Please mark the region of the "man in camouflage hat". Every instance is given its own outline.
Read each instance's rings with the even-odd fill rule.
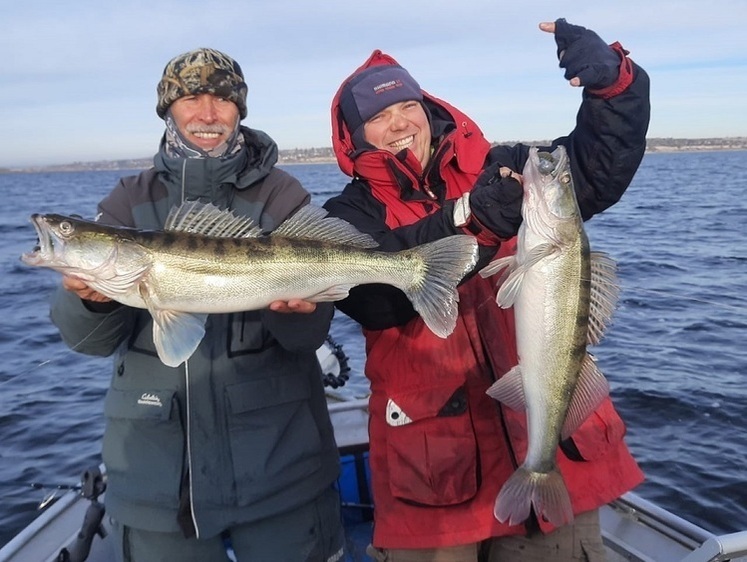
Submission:
[[[201,48],[175,57],[166,65],[162,78],[157,87],[158,101],[156,112],[166,123],[166,148],[173,154],[222,157],[240,151],[243,140],[239,134],[239,123],[247,114],[246,102],[247,88],[240,66],[230,57],[214,49]]]
[[[205,93],[224,98],[233,102],[238,107],[241,119],[245,118],[247,113],[246,100],[247,88],[242,71],[238,63],[226,55],[214,49],[202,48],[177,56],[169,62],[164,70],[163,76],[157,87],[158,100],[157,111],[159,117],[164,118],[168,107],[176,100],[186,95]]]
[[[333,487],[339,473],[339,459],[324,395],[316,350],[324,341],[332,319],[332,304],[301,301],[275,302],[266,310],[208,316],[203,340],[188,361],[174,369],[163,364],[154,349],[151,314],[110,300],[79,281],[66,276],[54,299],[51,314],[65,341],[83,354],[114,356],[114,373],[104,407],[106,422],[102,457],[107,468],[106,508],[113,521],[117,560],[131,562],[172,561],[227,562],[225,541],[229,540],[238,561],[329,561],[343,559],[343,540],[338,493]],[[278,148],[266,133],[239,124],[246,115],[247,88],[240,66],[230,57],[214,49],[201,48],[175,57],[166,66],[158,87],[157,113],[167,125],[152,169],[125,178],[98,204],[99,222],[141,229],[162,229],[169,210],[187,200],[203,200],[250,218],[265,231],[271,231],[311,199],[296,179],[276,167]]]

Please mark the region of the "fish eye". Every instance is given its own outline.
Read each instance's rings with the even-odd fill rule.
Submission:
[[[559,181],[564,184],[570,184],[571,182],[571,177],[570,173],[566,172],[567,173],[563,173],[559,178]]]
[[[73,224],[69,221],[62,221],[59,225],[59,229],[62,234],[65,235],[71,234],[73,232],[74,228]]]

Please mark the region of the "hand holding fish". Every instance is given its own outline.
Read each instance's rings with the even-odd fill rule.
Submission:
[[[65,274],[62,279],[62,285],[64,289],[74,293],[83,300],[100,303],[110,302],[113,300],[91,288],[83,281],[77,278]]]
[[[316,303],[300,299],[291,299],[287,301],[282,301],[280,300],[270,303],[268,307],[271,311],[282,313],[295,313],[310,314],[316,310]]]
[[[496,163],[487,167],[478,178],[468,197],[470,210],[475,220],[482,228],[488,230],[500,239],[505,240],[515,236],[522,221],[521,206],[523,197],[522,178],[520,174],[508,168]]]
[[[616,51],[602,40],[596,33],[586,28],[568,23],[563,17],[553,22],[543,22],[539,24],[540,29],[546,32],[554,34],[557,47],[557,52],[560,67],[565,69],[565,77],[573,87],[585,87],[591,89],[604,89],[615,83],[618,79],[621,60]]]

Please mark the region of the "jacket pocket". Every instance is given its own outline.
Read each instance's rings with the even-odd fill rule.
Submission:
[[[601,458],[611,450],[617,447],[623,439],[626,432],[625,424],[615,409],[610,399],[606,398],[597,410],[588,417],[570,438],[561,442],[561,448],[569,459],[577,461],[592,461]]]
[[[104,410],[107,422],[102,445],[102,455],[107,471],[108,487],[111,492],[130,501],[174,507],[178,506],[184,454],[184,436],[179,416],[178,402],[173,391],[146,390],[126,390],[110,389],[106,395]]]
[[[244,505],[272,495],[289,485],[300,481],[321,468],[321,436],[309,404],[311,394],[309,380],[304,376],[290,375],[239,383],[226,387],[225,396],[229,413],[229,429],[232,462],[236,483],[239,505]]]
[[[476,495],[479,484],[477,443],[470,416],[465,388],[451,385],[429,388],[407,393],[392,394],[387,405],[387,456],[390,490],[393,496],[409,503],[430,506],[448,506],[468,501]]]

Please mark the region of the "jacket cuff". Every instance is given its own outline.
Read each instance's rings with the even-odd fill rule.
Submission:
[[[600,89],[593,90],[589,89],[588,92],[604,99],[608,99],[618,95],[627,89],[633,81],[633,70],[631,60],[626,57],[630,53],[623,48],[619,42],[615,42],[609,46],[620,56],[621,60],[618,79],[614,83],[607,87]]]
[[[501,246],[502,239],[480,223],[475,217],[472,213],[468,221],[464,226],[460,227],[464,233],[474,236],[478,244],[482,246],[497,247]]]
[[[476,218],[471,210],[469,200],[470,192],[466,192],[460,198],[448,201],[443,205],[443,209],[450,217],[457,234],[461,232],[468,235],[474,236],[479,245],[496,247],[500,245],[501,239],[495,235],[492,231],[484,227]]]

